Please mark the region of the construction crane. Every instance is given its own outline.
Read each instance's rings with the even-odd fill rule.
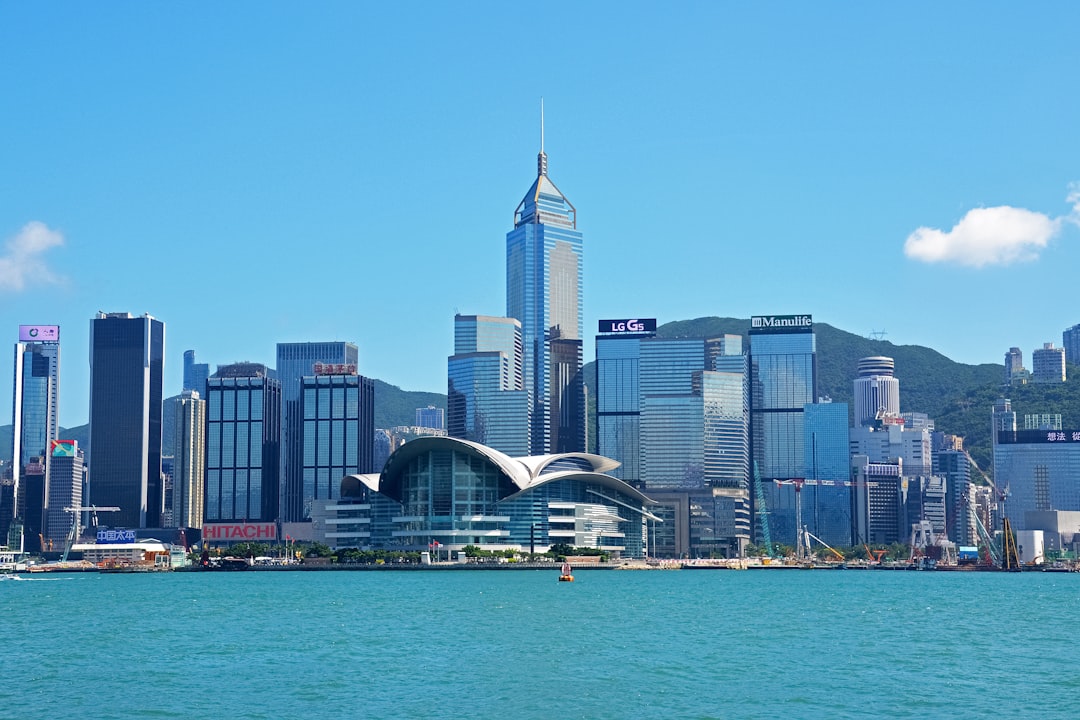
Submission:
[[[769,528],[767,513],[762,483],[756,460],[753,464],[754,481],[756,500],[756,511],[763,541],[765,545],[767,555],[773,559],[774,553]]]
[[[870,561],[880,564],[884,556],[888,551],[885,549],[871,550],[868,545],[864,543],[863,546]]]
[[[805,527],[802,521],[802,507],[801,492],[804,485],[832,487],[877,487],[878,483],[874,481],[861,482],[842,480],[824,480],[800,478],[793,478],[789,479],[773,479],[774,483],[779,486],[786,485],[793,485],[795,489],[796,533],[796,558],[802,559],[809,554],[810,546],[809,542],[805,540],[804,535]]]
[[[834,554],[838,560],[842,561],[845,560],[844,555],[810,532],[804,527],[803,529],[806,539],[806,546],[808,550],[810,546],[810,540],[812,539],[816,541]]]
[[[86,512],[90,512],[91,526],[97,527],[98,521],[97,513],[102,512],[116,512],[120,511],[120,507],[110,506],[90,506],[84,506],[66,507],[63,511],[72,513],[73,517],[72,527],[69,532],[61,561],[66,562],[71,549],[80,532],[79,522],[81,513]]]

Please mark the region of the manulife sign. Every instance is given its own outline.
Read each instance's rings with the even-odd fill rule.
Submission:
[[[789,333],[812,332],[813,328],[812,316],[808,314],[801,314],[797,315],[783,315],[751,316],[751,322],[750,333]]]

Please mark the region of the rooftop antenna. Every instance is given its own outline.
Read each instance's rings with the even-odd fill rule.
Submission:
[[[544,101],[542,96],[541,99],[541,149],[538,158],[538,176],[546,176],[547,172],[547,158],[544,149]]]

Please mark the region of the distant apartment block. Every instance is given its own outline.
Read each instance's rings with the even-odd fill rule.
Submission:
[[[1023,358],[1022,351],[1017,347],[1011,347],[1004,357],[1004,380],[1005,384],[1012,384],[1023,377],[1025,383],[1028,375],[1023,366]]]
[[[1074,365],[1080,365],[1080,323],[1063,331],[1062,339],[1062,343],[1065,353],[1066,363]]]
[[[1041,349],[1034,350],[1032,354],[1032,383],[1060,383],[1066,381],[1065,354],[1065,349],[1061,347],[1055,347],[1053,343],[1045,343]]]
[[[446,430],[445,409],[430,405],[425,408],[416,408],[415,413],[415,425],[419,427],[431,428],[438,430]]]

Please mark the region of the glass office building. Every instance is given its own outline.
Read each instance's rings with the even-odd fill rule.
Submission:
[[[209,365],[206,363],[197,363],[195,359],[195,350],[189,349],[184,352],[183,357],[183,390],[195,390],[201,395],[205,394],[206,386],[206,381],[209,376]]]
[[[802,489],[802,520],[808,530],[829,545],[850,546],[852,525],[850,479],[849,426],[849,408],[847,403],[831,403],[807,404],[804,408],[804,437],[806,478],[810,481]]]
[[[327,371],[316,365],[317,374],[302,378],[303,433],[302,437],[303,509],[304,518],[310,518],[312,506],[315,502],[339,498],[340,482],[345,475],[374,472],[374,384],[371,379],[356,374],[355,369],[339,372],[336,364]]]
[[[69,509],[83,506],[83,491],[86,478],[84,452],[75,440],[51,440],[48,461],[48,484],[46,490],[44,549],[53,552],[60,552],[65,549],[73,524],[79,520]]]
[[[358,362],[358,348],[354,343],[327,342],[278,343],[277,347],[275,376],[280,382],[281,396],[280,481],[280,506],[283,520],[289,522],[300,521],[305,518],[305,507],[301,451],[302,435],[301,378],[313,375],[315,364],[342,364],[355,366]]]
[[[750,345],[751,436],[752,456],[760,477],[773,541],[795,545],[795,493],[792,485],[776,485],[772,480],[788,480],[806,477],[805,460],[804,407],[816,401],[816,342],[810,315],[756,316],[751,318]],[[760,517],[760,510],[755,506],[754,518]],[[759,530],[755,530],[755,536],[760,538]]]
[[[514,228],[506,235],[507,287],[507,316],[521,321],[524,387],[529,396],[530,449],[532,454],[585,449],[584,398],[580,374],[582,363],[580,344],[583,337],[582,312],[582,235],[577,229],[575,208],[547,176],[547,155],[541,150],[538,159],[538,177],[514,212]],[[553,352],[552,342],[559,344]]]
[[[207,380],[206,417],[206,460],[204,522],[253,521],[272,522],[278,518],[278,494],[281,393],[280,384],[264,364],[240,363],[221,367]]]
[[[476,442],[511,456],[527,456],[530,448],[529,396],[524,387],[521,324],[512,318],[458,314],[455,318],[455,355],[448,357],[448,435]]]
[[[735,336],[721,339],[680,338],[676,339],[653,338],[640,340],[640,469],[645,487],[652,489],[690,489],[706,487],[747,488],[749,467],[748,408],[745,373],[737,370],[745,368],[745,360]]]
[[[93,451],[90,466],[89,504],[120,507],[120,511],[109,515],[109,522],[115,526],[128,528],[161,527],[164,498],[161,463],[164,345],[165,328],[162,322],[148,315],[135,317],[127,313],[97,313],[90,326],[90,445]]]
[[[595,339],[596,361],[596,389],[597,453],[622,463],[611,474],[636,487],[640,487],[642,482],[640,467],[640,352],[641,340],[655,336],[655,320],[647,321],[649,330],[640,332],[625,330],[626,322],[600,321],[600,332]],[[604,332],[613,326],[625,329],[614,332]]]
[[[1009,518],[1014,529],[1025,530],[1025,513],[1031,511],[1080,511],[1080,430],[1043,431],[1032,430],[1028,431],[1002,431],[998,433],[994,451],[994,475],[997,488],[1009,487],[1009,494],[1004,504],[1004,515]]]
[[[58,438],[59,365],[60,361],[59,329],[55,328],[55,342],[16,342],[14,354],[14,386],[11,481],[0,493],[0,545],[7,545],[13,549],[40,550],[40,534],[46,529],[44,514],[50,443]],[[38,337],[20,327],[20,337]]]

